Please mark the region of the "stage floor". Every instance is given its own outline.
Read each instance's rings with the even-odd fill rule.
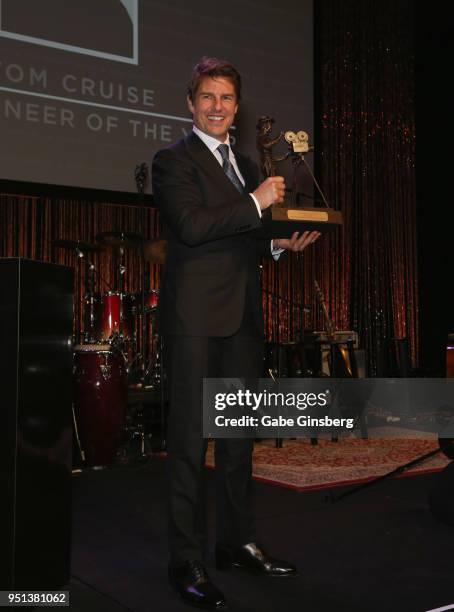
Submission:
[[[454,528],[436,522],[428,508],[427,492],[439,475],[430,474],[384,482],[334,504],[326,501],[328,490],[302,493],[254,482],[254,504],[262,539],[273,554],[296,562],[301,576],[294,580],[268,580],[243,573],[222,573],[212,569],[212,557],[207,565],[213,580],[228,597],[230,611],[245,612],[425,612],[454,602]],[[167,559],[165,529],[165,459],[152,459],[146,465],[124,466],[96,472],[88,471],[73,476],[74,489],[72,578],[68,586],[71,596],[71,610],[79,612],[114,612],[124,610],[167,612],[185,611],[191,608],[178,601],[168,585],[166,573]],[[214,543],[214,472],[206,470],[210,522],[209,526],[210,540]]]

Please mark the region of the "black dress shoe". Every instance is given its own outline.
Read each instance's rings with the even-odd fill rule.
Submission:
[[[288,562],[271,557],[254,543],[250,543],[235,549],[231,549],[218,544],[215,551],[216,567],[220,570],[226,570],[233,567],[244,568],[258,574],[266,575],[272,577],[294,577],[298,575],[296,567]]]
[[[212,583],[202,563],[196,560],[191,560],[180,566],[169,565],[169,577],[170,583],[185,603],[209,610],[226,610],[226,601],[223,595]]]

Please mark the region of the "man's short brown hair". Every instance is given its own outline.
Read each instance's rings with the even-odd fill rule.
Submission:
[[[239,73],[233,65],[225,60],[221,60],[217,58],[204,56],[199,61],[194,67],[192,72],[191,79],[188,83],[187,92],[189,99],[193,102],[198,89],[203,78],[208,77],[214,78],[217,77],[222,77],[230,79],[234,87],[237,101],[241,99],[241,77]]]

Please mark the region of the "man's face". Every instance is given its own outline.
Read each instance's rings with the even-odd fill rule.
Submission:
[[[206,134],[215,138],[221,142],[225,141],[228,131],[234,120],[238,107],[234,85],[230,79],[223,77],[204,77],[200,84],[193,101],[187,98],[188,107],[193,116],[195,126]]]

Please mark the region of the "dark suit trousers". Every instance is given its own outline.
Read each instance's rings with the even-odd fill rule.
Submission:
[[[167,360],[167,369],[170,380],[170,404],[167,437],[168,461],[168,522],[171,563],[178,564],[190,559],[202,560],[204,555],[206,523],[203,468],[208,440],[202,438],[202,383],[204,377],[258,378],[262,371],[263,337],[255,329],[251,314],[247,308],[239,332],[227,338],[176,336],[166,336]],[[233,546],[245,544],[256,540],[254,525],[250,504],[253,439],[217,439],[215,443],[217,540]]]

